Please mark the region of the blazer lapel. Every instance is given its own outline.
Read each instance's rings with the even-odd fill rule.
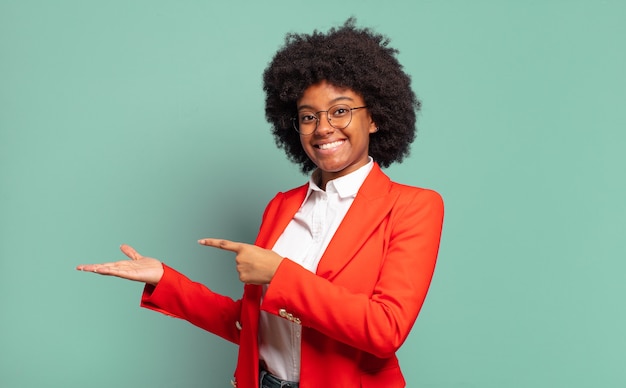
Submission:
[[[283,198],[276,204],[272,203],[268,209],[264,219],[263,226],[259,232],[255,244],[267,249],[271,249],[301,206],[308,189],[308,184],[304,185],[289,191],[283,194]]]
[[[360,188],[351,206],[325,251],[319,263],[316,274],[330,280],[346,266],[359,249],[370,236],[374,229],[378,227],[381,222],[392,209],[397,194],[390,193],[391,181],[381,170],[379,166],[376,164]]]

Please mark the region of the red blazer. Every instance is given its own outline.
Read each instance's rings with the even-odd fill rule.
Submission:
[[[257,388],[259,371],[258,346],[258,322],[260,309],[302,325],[301,368],[300,388],[336,387],[404,387],[405,383],[395,353],[407,337],[426,296],[435,266],[443,219],[443,201],[435,191],[393,183],[376,164],[361,187],[352,205],[320,260],[316,274],[287,259],[282,261],[261,303],[262,286],[245,285],[242,298],[236,301],[216,293],[164,265],[165,272],[157,287],[147,286],[142,297],[142,306],[185,320],[239,345],[239,353],[233,383],[240,388]],[[278,193],[265,210],[255,245],[271,249],[303,202],[307,189],[305,185],[283,193]]]

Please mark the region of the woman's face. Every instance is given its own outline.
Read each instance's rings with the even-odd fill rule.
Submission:
[[[368,160],[369,135],[377,130],[367,109],[357,109],[352,111],[352,119],[349,125],[342,129],[337,129],[330,125],[328,119],[326,111],[331,107],[338,104],[346,105],[351,108],[362,107],[366,104],[362,97],[350,89],[340,88],[323,81],[307,88],[297,103],[298,112],[306,111],[315,112],[319,120],[318,126],[312,134],[300,135],[300,139],[303,149],[311,160],[321,171],[321,185],[323,189],[328,181],[348,174],[367,164]]]

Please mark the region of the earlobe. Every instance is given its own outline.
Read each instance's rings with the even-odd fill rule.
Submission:
[[[378,126],[374,120],[373,121],[371,115],[370,118],[370,128],[369,132],[370,134],[378,132]]]

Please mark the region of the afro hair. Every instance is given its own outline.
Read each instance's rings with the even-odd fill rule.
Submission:
[[[380,166],[387,167],[394,162],[401,162],[408,153],[416,133],[416,115],[421,105],[411,87],[411,80],[396,57],[398,50],[388,46],[390,39],[367,28],[357,28],[355,18],[350,18],[340,28],[331,28],[326,34],[316,30],[311,34],[290,33],[286,35],[284,46],[278,50],[263,74],[263,88],[266,94],[265,107],[266,119],[271,125],[276,144],[285,151],[289,159],[300,166],[302,172],[307,173],[316,167],[303,150],[298,134],[292,126],[292,119],[297,113],[297,101],[309,86],[324,81],[341,88],[348,88],[362,96],[379,131],[370,136],[369,153]]]

